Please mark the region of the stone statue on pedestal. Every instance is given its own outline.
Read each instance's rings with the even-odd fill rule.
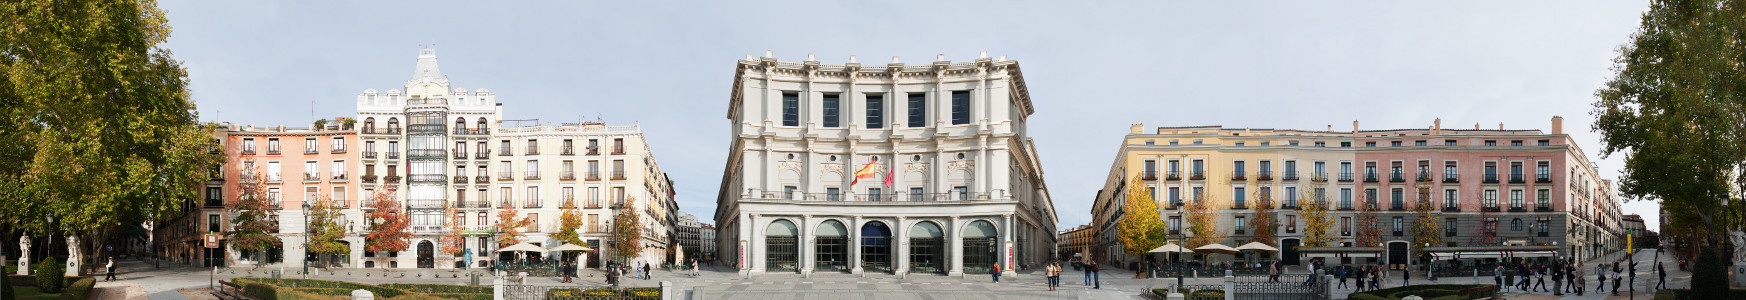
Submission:
[[[75,236],[67,236],[68,258],[66,262],[66,267],[64,275],[70,277],[74,277],[79,276],[82,259],[82,255],[79,244],[79,239]]]
[[[30,275],[30,256],[31,240],[28,234],[20,237],[19,243],[21,251],[19,253],[17,272],[18,275]]]

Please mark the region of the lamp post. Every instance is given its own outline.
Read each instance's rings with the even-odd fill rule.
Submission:
[[[302,265],[302,274],[305,279],[307,279],[309,274],[309,267],[310,249],[308,249],[309,241],[309,232],[311,227],[310,216],[310,205],[308,201],[304,201],[301,206],[302,206],[304,216],[305,226],[303,245],[303,249],[305,253]]]

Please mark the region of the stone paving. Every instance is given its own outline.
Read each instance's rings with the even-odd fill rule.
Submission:
[[[1001,283],[993,283],[988,275],[949,276],[939,275],[914,275],[903,277],[887,274],[854,275],[843,273],[816,273],[809,278],[794,274],[767,274],[747,278],[728,268],[705,266],[698,277],[687,276],[684,271],[655,271],[652,280],[624,279],[623,285],[629,287],[657,287],[661,281],[671,281],[675,288],[685,294],[701,291],[707,299],[877,299],[881,300],[926,299],[1142,299],[1141,294],[1153,287],[1161,288],[1174,284],[1175,280],[1167,278],[1133,278],[1131,272],[1119,270],[1101,272],[1101,288],[1095,289],[1083,283],[1083,272],[1070,270],[1064,273],[1059,291],[1048,291],[1039,271],[1021,271],[1015,276],[1003,276]],[[119,262],[118,282],[98,282],[101,293],[96,299],[182,299],[199,298],[209,294],[208,283],[212,278],[223,280],[238,277],[266,277],[280,268],[220,268],[215,275],[209,269],[166,263],[156,269],[148,262],[131,259]],[[373,284],[397,283],[469,284],[468,273],[489,274],[482,270],[444,270],[326,269],[311,275],[311,279],[338,280]],[[572,283],[560,283],[556,277],[529,277],[525,284],[544,286],[570,286],[584,288],[606,286],[599,270],[580,270],[583,276],[574,279]],[[1658,258],[1653,250],[1637,253],[1639,268],[1637,299],[1646,299],[1655,279],[1651,261]],[[1508,292],[1504,295],[1510,299],[1628,299],[1622,288],[1619,296],[1591,293],[1580,297],[1572,295],[1556,297],[1544,292],[1536,293]],[[1687,288],[1690,281],[1690,272],[1677,271],[1677,263],[1668,255],[1660,255],[1659,259],[1669,265],[1668,287]],[[1491,284],[1491,277],[1454,277],[1433,281],[1415,278],[1414,284]],[[1185,279],[1187,284],[1204,285],[1222,284],[1222,278]],[[303,278],[295,273],[299,268],[284,268],[285,278]],[[1344,299],[1352,290],[1337,288],[1334,299]],[[1584,263],[1590,267],[1596,262],[1616,260],[1615,255]],[[480,284],[489,285],[492,277],[481,277]],[[1399,281],[1389,281],[1388,287]]]

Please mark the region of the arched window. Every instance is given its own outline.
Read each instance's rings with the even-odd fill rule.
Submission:
[[[797,234],[796,226],[791,222],[786,220],[776,220],[767,226],[765,234],[766,242],[766,270],[771,271],[798,271]]]
[[[480,130],[483,131],[487,131],[487,120],[484,118],[479,118],[477,122],[477,126],[475,128]]]
[[[987,221],[980,220],[971,223],[964,228],[962,236],[964,271],[975,274],[983,274],[990,271],[993,264],[997,262],[996,244],[998,233],[995,226]]]
[[[943,232],[938,225],[931,222],[923,221],[912,226],[909,233],[909,260],[910,272],[919,273],[943,273],[946,263],[943,248],[944,243]]]
[[[1517,218],[1518,219],[1513,219],[1511,223],[1511,230],[1513,230],[1517,231],[1522,230],[1522,225],[1523,223],[1521,219]]]
[[[862,263],[862,268],[867,272],[890,272],[894,263],[891,259],[891,230],[884,222],[872,221],[863,225],[860,230]]]
[[[399,133],[399,122],[397,118],[391,117],[387,123],[387,128],[390,134],[395,134]]]
[[[828,220],[821,224],[816,231],[815,252],[815,259],[816,269],[823,271],[847,271],[847,256],[848,236],[846,227],[840,222],[833,220]]]
[[[375,133],[374,118],[372,117],[367,117],[364,121],[364,133],[368,133],[371,134]]]
[[[455,134],[462,134],[465,129],[465,122],[464,118],[456,118],[454,126]]]

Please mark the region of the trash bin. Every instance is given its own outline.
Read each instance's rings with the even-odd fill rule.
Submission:
[[[479,280],[480,274],[477,272],[469,272],[470,280],[470,285],[473,286],[478,286],[480,285]]]
[[[273,270],[271,271],[272,275],[272,278],[279,279],[277,278],[282,278],[282,272],[278,270]]]

